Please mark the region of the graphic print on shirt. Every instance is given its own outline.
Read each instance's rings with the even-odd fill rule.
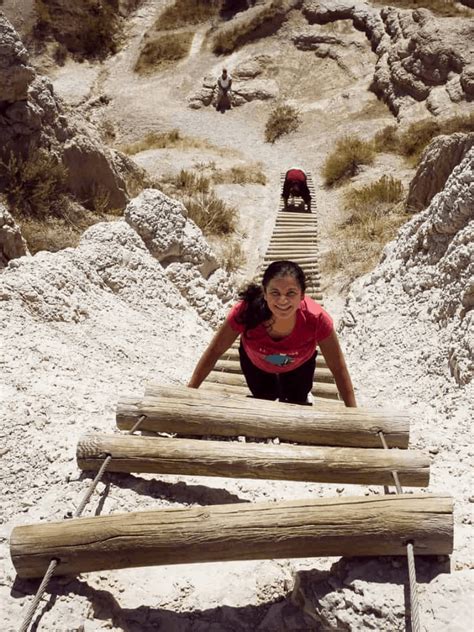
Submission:
[[[289,364],[293,363],[294,359],[290,356],[285,354],[273,354],[264,356],[264,360],[271,364],[278,366],[285,366]]]

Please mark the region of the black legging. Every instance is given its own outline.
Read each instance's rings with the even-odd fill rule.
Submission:
[[[302,404],[307,403],[307,395],[311,391],[313,384],[313,380],[316,363],[316,351],[310,359],[300,366],[293,370],[283,373],[270,373],[257,368],[250,360],[241,343],[239,351],[241,369],[245,377],[248,386],[253,396],[260,399],[274,400],[278,399],[283,402]]]

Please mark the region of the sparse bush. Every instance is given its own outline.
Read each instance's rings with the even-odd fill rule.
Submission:
[[[235,231],[238,215],[237,209],[228,205],[217,197],[212,189],[210,178],[202,174],[183,169],[177,175],[161,179],[156,185],[166,194],[178,198],[186,207],[190,217],[201,229],[205,235],[228,235]]]
[[[348,217],[333,230],[331,235],[335,245],[332,251],[323,257],[322,265],[324,273],[331,274],[338,272],[345,276],[345,286],[349,285],[353,280],[372,269],[380,258],[384,245],[395,237],[398,229],[402,223],[408,220],[409,216],[405,211],[403,203],[404,191],[401,181],[390,176],[384,176],[378,180],[368,185],[358,188],[353,187],[345,192],[345,209],[350,211]]]
[[[31,254],[44,250],[52,252],[56,252],[64,248],[77,246],[79,239],[78,231],[68,222],[60,218],[46,218],[42,219],[21,217],[17,219],[22,234],[28,245],[29,250]]]
[[[63,66],[65,64],[68,54],[67,48],[62,44],[58,43],[55,48],[53,56],[54,56],[54,59],[59,66]]]
[[[322,264],[322,273],[328,275],[337,272],[342,273],[345,279],[344,287],[348,287],[355,279],[373,269],[380,258],[384,245],[394,239],[400,226],[411,217],[405,213],[402,202],[393,205],[377,204],[356,208],[345,221],[334,229],[331,236],[334,244],[333,250],[323,257]]]
[[[144,46],[135,65],[134,70],[140,74],[145,74],[174,63],[184,58],[188,54],[193,37],[193,33],[188,31],[179,33],[165,34],[149,39]]]
[[[220,266],[229,272],[235,272],[243,265],[245,258],[240,239],[231,238],[226,240],[220,247],[218,258]]]
[[[153,132],[149,133],[141,140],[131,144],[120,147],[120,150],[125,153],[131,155],[144,151],[153,149],[172,148],[186,149],[190,148],[203,149],[211,149],[219,154],[232,153],[227,150],[222,150],[222,148],[217,147],[205,139],[183,136],[176,128],[168,132]]]
[[[391,152],[400,154],[406,158],[412,166],[417,164],[423,151],[433,138],[439,135],[448,135],[457,132],[469,133],[474,131],[474,112],[467,115],[456,116],[445,119],[436,119],[432,118],[419,121],[412,123],[404,132],[399,132],[395,126],[390,126],[385,128],[376,134],[374,138],[374,146],[377,152]]]
[[[176,188],[182,191],[188,195],[191,195],[195,193],[209,193],[211,186],[210,179],[203,175],[194,173],[183,168],[174,179],[173,182]]]
[[[345,202],[345,208],[360,211],[369,210],[377,205],[384,204],[391,204],[396,203],[402,200],[404,196],[404,191],[402,183],[399,179],[384,175],[378,180],[370,184],[358,188],[352,187],[346,191],[344,196]]]
[[[448,135],[457,132],[470,132],[474,131],[474,111],[466,116],[457,116],[442,120],[437,120],[429,119],[412,123],[406,131],[402,132],[399,136],[399,150],[402,155],[408,158],[412,164],[417,164],[423,151],[433,138],[439,135],[446,134]]]
[[[59,6],[51,7],[47,0],[35,0],[35,6],[37,18],[35,29],[41,35],[51,35],[59,42],[65,46],[68,51],[91,58],[100,57],[117,51],[120,37],[121,23],[113,3],[106,0],[82,0],[83,12],[79,20],[68,20],[65,11]]]
[[[67,170],[61,162],[53,155],[44,150],[38,149],[31,154],[27,159],[20,158],[11,153],[8,159],[0,161],[0,186],[5,193],[11,206],[17,209],[22,214],[39,218],[54,215],[61,216],[61,200],[65,193],[66,187]]]
[[[247,20],[238,19],[235,25],[231,22],[216,33],[212,41],[212,51],[216,54],[228,54],[253,39],[267,36],[279,28],[285,17],[285,13],[282,9],[283,5],[283,0],[272,0],[271,3],[262,5],[257,11],[253,11]],[[273,26],[269,27],[270,22]]]
[[[390,6],[405,9],[415,9],[424,8],[428,9],[434,14],[443,17],[472,17],[473,13],[465,7],[460,7],[456,0],[390,0]],[[384,0],[373,0],[374,4],[381,6],[387,6],[387,2]]]
[[[187,209],[190,217],[206,235],[229,235],[235,231],[237,223],[237,210],[220,199],[216,197],[214,193],[202,193],[182,199]]]
[[[374,152],[373,143],[364,141],[355,136],[345,136],[337,142],[334,150],[326,159],[322,170],[322,174],[326,185],[330,186],[352,177],[358,172],[360,166],[364,164],[372,164],[374,159]]]
[[[176,0],[173,4],[165,9],[161,14],[157,20],[154,28],[157,30],[167,30],[179,28],[183,26],[198,24],[211,18],[218,13],[221,5],[221,0]]]
[[[374,148],[376,152],[384,152],[397,153],[399,150],[399,144],[398,131],[396,125],[387,126],[375,134],[374,141]]]
[[[301,123],[301,116],[299,111],[293,106],[286,104],[280,104],[273,109],[270,114],[265,127],[265,138],[266,142],[274,143],[276,139],[285,134],[295,131]]]

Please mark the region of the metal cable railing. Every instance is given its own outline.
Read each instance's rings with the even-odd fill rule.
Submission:
[[[51,578],[60,562],[59,559],[53,558],[49,564],[34,598],[27,611],[18,632],[27,632],[37,608],[42,598]],[[86,492],[81,502],[74,513],[71,517],[76,518],[80,517],[98,484],[101,480],[109,464],[112,459],[112,455],[107,455],[95,477]],[[136,423],[127,434],[130,435],[135,432],[146,417],[146,415],[141,415]]]
[[[419,612],[418,590],[416,578],[416,573],[414,553],[413,542],[407,542],[407,555],[409,582],[410,604],[410,612],[412,628],[412,632],[421,632]],[[403,490],[400,483],[398,473],[397,471],[391,471],[395,485],[397,494],[402,494]],[[378,434],[384,449],[389,450],[385,437],[382,431],[379,431]]]

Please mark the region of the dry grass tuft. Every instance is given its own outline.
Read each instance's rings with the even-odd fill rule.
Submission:
[[[34,217],[21,216],[15,219],[20,226],[22,234],[26,241],[31,254],[44,250],[56,252],[68,247],[77,247],[84,231],[91,226],[99,222],[116,220],[116,216],[109,213],[105,215],[83,210],[80,206],[75,207],[67,198],[63,205],[63,216],[38,218]]]
[[[235,238],[227,238],[219,247],[218,259],[220,267],[224,268],[228,273],[236,272],[244,264],[245,258],[240,237]]]
[[[213,235],[217,236],[228,235],[234,232],[237,226],[238,211],[217,197],[212,189],[211,179],[203,174],[183,169],[175,176],[165,178],[160,180],[157,185],[164,193],[180,200],[188,210],[189,217],[198,225],[205,235]]]
[[[18,210],[20,214],[38,218],[61,215],[61,202],[65,196],[67,171],[63,164],[57,160],[55,156],[44,150],[38,149],[31,154],[27,159],[20,158],[11,153],[8,159],[0,160],[0,182],[2,190],[6,195],[10,206]]]
[[[205,235],[229,235],[236,231],[237,223],[237,210],[218,198],[212,191],[208,193],[199,193],[184,198],[183,202],[187,209],[190,217],[199,227]]]
[[[376,152],[381,152],[398,153],[399,149],[398,129],[396,125],[390,125],[385,127],[381,130],[375,134],[374,141],[374,148]]]
[[[371,207],[381,204],[391,204],[399,202],[403,199],[404,195],[403,185],[399,179],[384,175],[378,180],[368,185],[358,188],[352,187],[346,191],[344,196],[346,209],[352,209],[358,212],[370,212]]]
[[[234,166],[227,170],[215,170],[212,174],[212,181],[216,184],[222,184],[226,183],[233,184],[259,184],[264,185],[267,183],[267,179],[260,166],[249,165],[247,166]]]
[[[285,134],[291,133],[297,129],[301,123],[301,115],[298,109],[288,104],[279,104],[271,111],[265,127],[265,141],[267,142],[274,143],[276,139]]]
[[[179,28],[185,26],[198,24],[207,20],[213,17],[219,12],[221,5],[221,0],[175,0],[175,2],[161,13],[154,26],[155,30],[169,30]]]
[[[385,2],[385,0],[373,0],[373,4],[380,6],[385,6],[389,5],[397,8],[406,9],[417,9],[424,8],[428,9],[434,14],[441,17],[472,17],[473,13],[466,7],[460,7],[458,2],[454,0],[390,0],[390,3]]]
[[[193,37],[193,33],[189,31],[185,32],[161,35],[151,38],[144,44],[134,68],[135,72],[141,75],[151,73],[158,69],[162,69],[186,57],[189,51]]]
[[[189,196],[191,196],[196,193],[209,193],[211,186],[211,182],[209,178],[201,174],[197,174],[188,170],[182,169],[177,176],[173,178],[173,183],[177,190],[182,192]]]
[[[377,181],[369,185],[359,188],[350,188],[345,195],[345,208],[351,212],[346,219],[334,229],[331,236],[335,245],[332,251],[325,255],[322,262],[323,274],[330,275],[341,272],[345,279],[344,287],[348,287],[355,279],[373,269],[379,259],[384,246],[395,237],[400,225],[412,217],[405,212],[403,203],[404,193],[402,183],[398,180],[388,176],[384,176]]]
[[[441,135],[449,135],[458,132],[470,133],[474,131],[474,112],[467,115],[456,116],[440,120],[432,118],[414,122],[404,132],[399,132],[395,126],[390,126],[385,128],[376,134],[374,138],[374,146],[376,151],[397,153],[405,157],[411,166],[416,166],[424,150],[434,137]]]
[[[170,131],[161,133],[155,132],[148,133],[142,140],[126,145],[120,147],[120,151],[129,155],[133,155],[147,150],[168,148],[185,149],[209,149],[214,151],[219,154],[231,154],[232,151],[214,146],[208,140],[197,138],[182,135],[176,128]]]
[[[273,0],[268,4],[264,4],[257,10],[252,12],[246,20],[240,18],[233,25],[232,21],[217,32],[214,36],[212,42],[212,51],[217,55],[228,54],[252,40],[270,35],[280,26],[284,19],[285,14],[282,10],[283,4],[283,0]]]
[[[337,142],[334,150],[326,159],[322,170],[322,174],[326,185],[331,186],[353,177],[358,171],[360,166],[364,164],[372,164],[374,159],[375,152],[372,143],[364,141],[355,136],[345,136]]]

